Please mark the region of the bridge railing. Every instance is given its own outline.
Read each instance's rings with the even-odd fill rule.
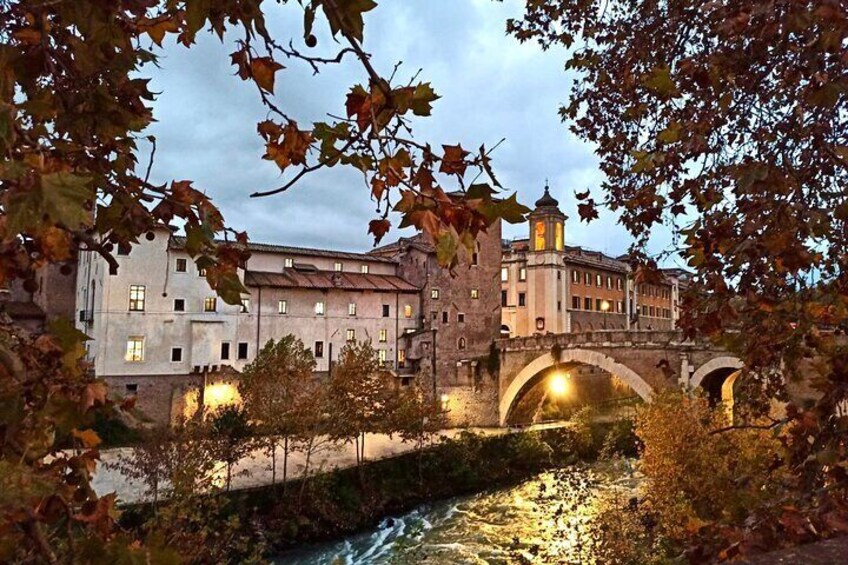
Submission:
[[[600,331],[573,333],[547,334],[509,338],[503,338],[496,341],[497,347],[502,350],[509,349],[542,349],[552,347],[556,345],[564,346],[585,345],[629,345],[668,344],[672,343],[679,344],[684,342],[682,332],[674,330],[601,330]]]

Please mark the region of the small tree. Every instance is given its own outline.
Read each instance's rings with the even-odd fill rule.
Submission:
[[[258,354],[255,360],[245,368],[240,378],[239,389],[247,415],[261,435],[261,442],[268,450],[271,457],[272,485],[276,482],[276,453],[281,441],[283,446],[283,482],[287,479],[288,457],[293,446],[292,437],[298,424],[296,416],[298,402],[308,387],[316,363],[311,351],[303,345],[302,341],[290,334],[277,341],[269,340]]]
[[[364,460],[366,434],[386,430],[387,409],[394,394],[394,388],[391,375],[381,364],[375,351],[369,342],[348,343],[341,351],[338,363],[333,372],[328,384],[328,394],[334,418],[330,432],[333,439],[353,440],[356,446],[356,460],[358,467]]]
[[[215,412],[210,421],[210,428],[213,450],[216,456],[226,464],[226,491],[230,490],[233,466],[252,450],[252,446],[249,440],[252,435],[252,430],[245,411],[243,407],[234,405],[227,405]]]
[[[394,399],[389,410],[388,425],[391,433],[398,433],[404,442],[413,442],[418,456],[418,464],[419,482],[423,481],[422,463],[423,457],[423,450],[431,443],[433,438],[438,432],[446,427],[446,415],[438,399],[421,387],[421,383],[427,381],[426,377],[423,373],[415,380],[414,384],[401,391]]]

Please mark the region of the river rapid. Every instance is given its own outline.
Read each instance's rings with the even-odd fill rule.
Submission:
[[[597,561],[593,548],[597,540],[595,520],[606,503],[624,503],[635,494],[639,481],[631,460],[613,463],[574,467],[540,474],[518,485],[427,504],[401,516],[386,518],[375,528],[340,540],[304,547],[279,555],[274,562],[289,565],[360,564],[452,564],[572,563],[589,564]]]

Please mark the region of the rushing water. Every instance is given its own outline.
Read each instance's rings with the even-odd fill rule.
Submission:
[[[638,482],[629,462],[624,461],[612,468],[582,467],[544,473],[516,486],[429,504],[401,516],[385,519],[374,529],[338,541],[302,548],[279,556],[276,563],[297,565],[328,564],[452,564],[563,563],[593,563],[593,524],[605,500],[632,496]]]

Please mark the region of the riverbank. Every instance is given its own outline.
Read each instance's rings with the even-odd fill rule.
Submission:
[[[427,502],[518,483],[546,469],[594,459],[606,443],[630,455],[636,447],[628,424],[598,424],[589,426],[544,430],[490,437],[464,433],[424,450],[312,477],[308,479],[214,495],[218,502],[214,518],[223,522],[238,516],[241,537],[252,540],[247,546],[261,545],[267,553],[276,553],[300,544],[337,538],[373,526],[388,516],[405,512]],[[154,512],[150,504],[129,507],[122,517],[122,524],[130,529],[143,528]]]

